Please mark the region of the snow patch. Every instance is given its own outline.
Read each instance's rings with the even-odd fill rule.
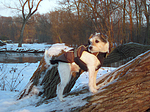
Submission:
[[[87,103],[86,100],[82,100],[93,93],[90,92],[82,94],[80,94],[77,96],[73,95],[69,95],[66,97],[65,98],[66,101],[64,102],[60,102],[57,97],[54,98],[47,101],[49,103],[47,104],[43,104],[37,107],[36,108],[36,103],[40,101],[41,99],[41,97],[36,97],[36,95],[31,96],[29,95],[20,100],[16,100],[18,95],[18,92],[0,91],[0,102],[1,112],[24,112],[22,111],[29,112],[43,112],[56,111],[60,111],[64,112],[70,110],[84,105]],[[78,91],[83,89],[84,87],[88,87],[88,73],[86,72],[84,72],[78,79],[76,82],[75,86],[73,87],[72,92]],[[28,73],[28,71],[33,72],[35,71],[39,63],[35,63],[35,64],[29,64],[33,66],[34,65],[34,68],[30,66],[26,68],[28,69],[26,70],[22,70],[23,74],[26,74],[26,78],[23,79],[26,80],[22,82],[22,89],[23,89],[25,85],[26,87],[26,83],[28,83],[30,78],[32,75],[31,73]],[[103,76],[104,74],[109,72],[115,69],[116,68],[102,67],[99,71],[97,77],[98,78]],[[33,91],[38,93],[38,92],[40,89],[38,85],[34,90],[36,91]],[[7,65],[9,68],[11,64],[7,64]],[[18,64],[18,66],[20,65],[24,65],[22,64]]]

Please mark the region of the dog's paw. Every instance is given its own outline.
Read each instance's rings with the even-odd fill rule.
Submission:
[[[65,102],[67,100],[63,99],[60,99],[61,102]]]
[[[93,93],[97,93],[97,89],[93,88],[90,88],[90,91]]]
[[[100,87],[98,86],[93,87],[98,90]]]
[[[58,98],[61,102],[65,102],[66,100],[63,98],[59,98],[58,96]]]

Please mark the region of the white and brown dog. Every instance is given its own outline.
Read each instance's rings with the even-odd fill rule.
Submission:
[[[70,50],[57,58],[58,59],[52,60],[53,55],[54,57],[53,53],[46,51],[45,52],[45,63],[46,61],[47,65],[54,64],[58,63],[58,70],[60,77],[61,81],[57,86],[57,95],[60,101],[64,101],[63,97],[63,93],[64,89],[68,83],[70,81],[72,72],[79,72],[80,69],[82,69],[89,72],[89,89],[92,93],[96,93],[99,88],[96,84],[96,79],[98,71],[98,69],[102,66],[104,58],[106,57],[106,53],[110,52],[109,51],[109,46],[108,37],[105,35],[101,33],[95,33],[94,35],[90,36],[89,41],[89,45],[87,46],[81,45],[78,49],[74,50]],[[50,50],[51,51],[55,50],[56,49],[51,47]],[[72,55],[73,59],[70,59],[70,58]],[[65,58],[69,58],[69,59],[63,59]],[[79,53],[77,51],[81,52]],[[62,49],[64,49],[63,47]]]

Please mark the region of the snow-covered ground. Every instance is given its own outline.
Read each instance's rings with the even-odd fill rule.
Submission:
[[[87,96],[93,94],[89,92],[88,93],[77,95],[79,96],[70,95],[64,98],[67,100],[65,102],[61,102],[56,98],[50,99],[48,104],[43,104],[37,107],[36,108],[36,104],[40,99],[40,97],[33,96],[31,97],[27,97],[20,100],[17,100],[17,96],[22,89],[23,91],[23,89],[29,81],[34,72],[37,68],[39,64],[39,62],[37,63],[29,63],[17,64],[12,63],[6,64],[0,63],[0,84],[1,82],[2,76],[4,76],[3,79],[5,79],[5,87],[6,91],[4,91],[0,90],[0,112],[41,112],[60,111],[66,112],[70,109],[76,107],[81,106],[86,104],[86,101],[83,101],[82,99]],[[76,82],[75,86],[72,89],[72,91],[74,91],[83,87],[87,86],[88,82],[88,73],[86,72],[84,72],[79,78]],[[42,50],[48,49],[47,48],[50,46],[45,44],[39,45],[35,45],[29,44],[28,45],[24,44],[24,49],[28,50],[30,48]],[[104,74],[114,70],[116,68],[104,67],[100,69],[98,73],[97,78],[101,77]],[[15,50],[15,49],[19,49],[11,44],[11,48]],[[12,92],[11,93],[10,88],[14,87],[17,86]],[[16,79],[16,82],[14,81],[12,82],[12,77],[15,81]],[[17,85],[18,83],[17,81],[20,81],[19,85]],[[10,44],[6,46],[4,47],[10,46]],[[11,86],[12,83],[13,83],[14,86]]]

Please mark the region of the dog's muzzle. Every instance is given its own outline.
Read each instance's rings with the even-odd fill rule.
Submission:
[[[93,48],[90,44],[88,47],[88,50],[90,53]]]
[[[93,50],[91,49],[94,47],[90,46],[88,48],[89,50]]]

